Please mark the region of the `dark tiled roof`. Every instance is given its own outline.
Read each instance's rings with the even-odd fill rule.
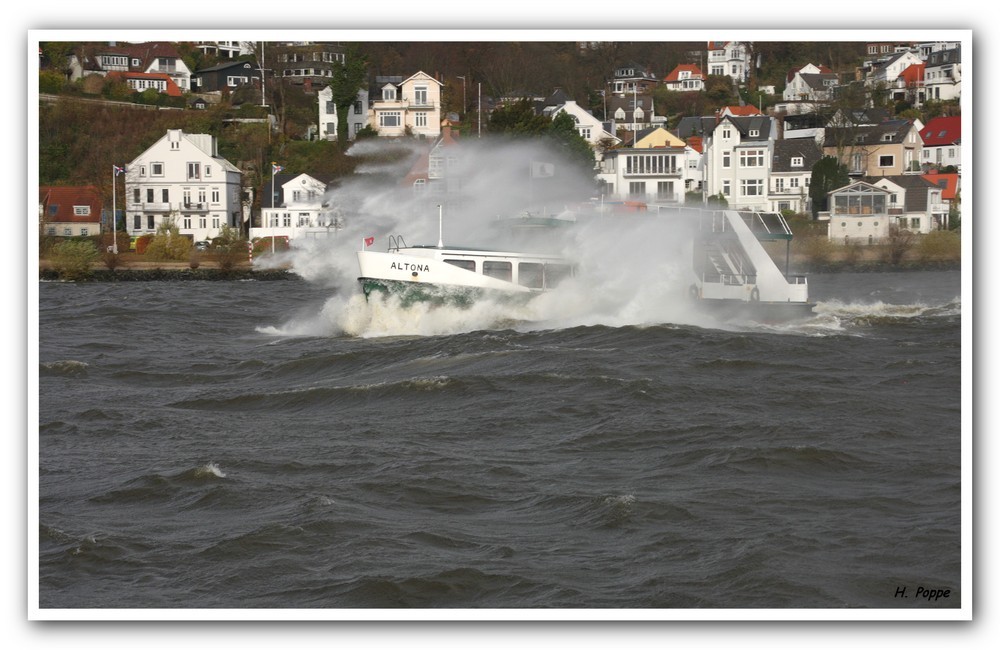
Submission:
[[[797,138],[786,140],[778,140],[774,142],[774,149],[772,163],[772,172],[788,172],[810,170],[822,158],[822,150],[812,138]],[[803,166],[792,167],[791,160],[799,157],[803,158]]]

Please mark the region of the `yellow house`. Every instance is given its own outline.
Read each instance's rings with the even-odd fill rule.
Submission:
[[[686,143],[682,140],[665,129],[661,127],[655,127],[639,132],[635,145],[632,148],[639,149],[664,148],[684,148]]]

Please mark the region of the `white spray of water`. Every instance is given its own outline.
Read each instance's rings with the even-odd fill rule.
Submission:
[[[530,212],[537,216],[555,216],[588,201],[594,188],[586,172],[570,173],[554,151],[538,143],[477,140],[462,143],[447,171],[451,191],[439,195],[415,191],[407,173],[427,165],[428,144],[363,141],[352,146],[351,154],[363,160],[358,173],[331,189],[325,199],[343,217],[341,226],[325,238],[298,238],[288,252],[258,264],[289,264],[303,279],[331,289],[331,296],[318,314],[297,318],[281,326],[259,329],[275,335],[424,336],[510,327],[522,329],[556,329],[589,325],[624,326],[668,323],[718,327],[723,325],[697,310],[687,294],[694,277],[691,259],[693,233],[688,222],[678,216],[644,213],[592,216],[561,228],[529,231],[500,227],[502,219]],[[415,304],[404,307],[391,299],[365,299],[359,290],[356,252],[366,237],[375,237],[375,250],[386,250],[390,235],[402,235],[408,245],[438,243],[439,204],[444,216],[443,237],[446,244],[510,250],[541,250],[562,255],[577,265],[578,273],[555,290],[539,295],[523,305],[484,300],[466,308]],[[532,162],[555,162],[557,174],[550,178],[532,178]]]

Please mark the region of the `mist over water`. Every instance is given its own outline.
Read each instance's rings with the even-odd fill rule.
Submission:
[[[629,325],[666,322],[697,323],[704,321],[684,299],[693,278],[689,260],[693,237],[688,225],[680,220],[649,215],[601,215],[591,209],[594,188],[588,172],[561,161],[558,152],[535,142],[463,140],[447,171],[460,192],[430,195],[415,192],[406,174],[426,164],[427,147],[413,143],[358,142],[349,152],[361,160],[355,175],[330,190],[326,199],[341,217],[341,227],[328,238],[294,240],[291,251],[254,261],[263,268],[287,264],[305,280],[331,289],[331,299],[312,322],[291,322],[282,330],[362,336],[433,335],[530,323],[537,327],[565,327],[590,324]],[[386,250],[390,236],[398,236],[408,245],[437,244],[439,235],[446,245],[549,253],[563,256],[577,265],[578,275],[564,282],[557,290],[538,296],[523,306],[483,301],[469,308],[401,306],[388,299],[364,300],[360,293],[356,255],[366,237],[374,237],[373,250]],[[511,219],[530,214],[565,219],[566,227],[528,229],[512,227]],[[552,177],[532,178],[533,162],[552,164]]]

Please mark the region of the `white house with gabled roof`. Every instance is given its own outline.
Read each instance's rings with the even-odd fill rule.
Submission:
[[[154,234],[162,223],[172,223],[179,227],[180,234],[192,237],[194,241],[208,240],[219,235],[224,225],[240,229],[242,222],[241,180],[242,172],[230,162],[218,155],[217,140],[210,134],[188,134],[179,129],[170,129],[163,137],[125,166],[125,203],[127,228],[131,236]]]
[[[730,208],[763,211],[768,211],[768,183],[776,131],[774,120],[766,115],[746,117],[722,116],[704,139],[704,157],[705,191],[708,196],[724,195]]]
[[[290,240],[328,237],[343,225],[341,217],[329,201],[328,182],[305,173],[278,173],[261,188],[261,226],[249,229],[251,239],[262,237],[286,238]]]

